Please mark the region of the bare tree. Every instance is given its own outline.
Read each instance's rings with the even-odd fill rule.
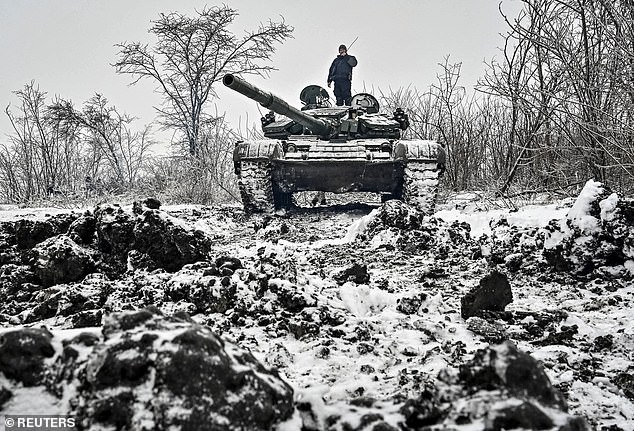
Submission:
[[[51,114],[50,107],[46,100],[47,93],[40,90],[35,82],[31,82],[22,89],[14,92],[20,103],[14,108],[8,106],[5,110],[13,128],[13,133],[9,138],[10,145],[3,146],[0,162],[5,193],[10,201],[28,201],[36,197],[42,197],[54,190],[61,188],[72,189],[78,164],[79,142],[76,128],[63,125]]]
[[[82,111],[75,110],[71,101],[60,100],[50,107],[50,112],[61,122],[68,124],[73,124],[82,129],[84,140],[91,150],[87,153],[91,156],[93,165],[92,178],[96,177],[102,158],[106,161],[111,175],[117,185],[122,186],[130,185],[137,179],[143,163],[147,156],[150,148],[154,143],[152,139],[149,126],[147,126],[140,132],[133,131],[130,126],[134,122],[134,118],[124,114],[120,114],[115,106],[109,106],[107,99],[100,94],[96,94],[84,104]]]
[[[199,155],[201,132],[207,124],[215,119],[203,110],[209,100],[217,97],[213,85],[226,73],[265,75],[275,68],[265,63],[275,50],[275,45],[290,37],[293,29],[282,21],[278,23],[270,21],[266,24],[261,24],[258,29],[247,33],[242,37],[236,37],[228,28],[237,16],[237,11],[226,6],[205,8],[192,17],[177,13],[161,14],[159,19],[153,22],[149,31],[157,37],[157,43],[151,48],[138,42],[132,43],[125,42],[117,45],[120,50],[118,59],[114,65],[118,73],[132,75],[134,84],[146,77],[157,84],[157,89],[163,96],[163,105],[157,108],[163,127],[176,129],[182,133],[191,155]]]
[[[603,181],[609,180],[614,183],[631,183],[634,176],[632,138],[632,126],[634,75],[634,27],[631,19],[634,15],[634,4],[629,0],[522,0],[525,8],[515,20],[507,20],[510,29],[504,51],[506,63],[493,64],[480,89],[502,97],[510,103],[515,113],[511,140],[520,150],[514,156],[515,160],[500,191],[505,192],[520,168],[527,168],[533,176],[542,178],[544,184],[555,179],[561,184],[578,182],[585,177],[592,176]]]
[[[410,119],[410,126],[403,136],[407,138],[430,139],[438,140],[446,146],[448,163],[444,180],[450,188],[460,190],[482,186],[487,183],[486,176],[497,170],[499,153],[503,151],[502,129],[507,123],[505,107],[490,97],[479,100],[473,95],[467,94],[465,88],[459,85],[461,63],[450,63],[448,56],[439,66],[440,70],[435,81],[424,91],[411,86],[382,95],[384,103],[392,111],[398,107],[406,109]]]
[[[537,166],[539,157],[551,148],[551,122],[556,106],[553,102],[553,95],[558,91],[562,83],[561,76],[541,45],[532,43],[532,39],[521,37],[515,32],[511,31],[506,36],[504,45],[502,62],[493,61],[484,77],[479,81],[478,91],[499,96],[510,104],[511,120],[508,139],[510,146],[505,163],[506,169],[502,174],[505,178],[497,193],[504,194],[507,190],[521,166]],[[557,19],[553,15],[553,11],[546,9],[540,14],[533,7],[520,12],[515,22],[528,21],[528,31],[534,35],[541,35],[550,19]],[[545,148],[540,148],[539,142],[541,136]]]

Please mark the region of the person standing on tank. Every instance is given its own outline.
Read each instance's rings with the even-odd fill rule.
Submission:
[[[327,81],[329,88],[334,81],[334,94],[336,98],[336,105],[340,106],[344,105],[349,106],[351,105],[351,90],[352,68],[357,65],[357,58],[348,54],[346,46],[342,44],[339,47],[339,54],[333,61],[330,67]]]

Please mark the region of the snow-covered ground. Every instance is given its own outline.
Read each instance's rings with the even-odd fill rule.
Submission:
[[[137,268],[128,260],[128,270],[117,279],[92,276],[47,287],[48,295],[20,296],[21,289],[10,289],[6,270],[2,293],[16,295],[4,298],[0,319],[4,332],[27,326],[45,326],[52,332],[56,354],[46,362],[53,365],[63,350],[62,343],[79,333],[71,314],[62,312],[63,300],[56,302],[58,309],[38,316],[38,302],[74,289],[104,296],[93,304],[105,315],[154,305],[167,315],[186,310],[193,319],[241,348],[250,350],[258,361],[279,371],[281,377],[293,388],[295,404],[310,406],[303,414],[298,407],[279,429],[308,429],[406,429],[403,406],[410,400],[418,399],[430,384],[441,413],[430,429],[485,429],[493,419],[486,409],[500,410],[517,398],[472,392],[460,384],[459,371],[477,356],[476,352],[506,339],[539,361],[554,388],[566,397],[568,413],[539,405],[555,422],[555,428],[570,417],[580,416],[597,429],[634,430],[634,389],[631,376],[634,371],[634,322],[631,311],[634,298],[634,235],[626,223],[610,229],[611,240],[604,246],[607,224],[625,216],[617,196],[605,192],[599,183],[590,182],[575,201],[528,206],[513,210],[444,209],[401,227],[384,207],[329,207],[299,210],[275,216],[245,218],[238,207],[165,206],[159,211],[165,223],[210,237],[210,260],[228,257],[239,260],[241,267],[222,276],[211,275],[208,265],[187,265],[175,272]],[[482,319],[461,316],[462,298],[495,269],[507,277],[514,297],[505,312]],[[67,413],[76,390],[70,389],[57,398],[43,385],[27,388],[0,374],[0,385],[14,394],[1,406],[2,413]],[[23,209],[1,206],[0,222],[11,223],[27,220],[46,220],[65,211],[50,209]],[[203,303],[193,292],[208,285],[223,302]],[[620,247],[618,263],[608,258],[617,254],[615,250],[598,265],[607,247]],[[99,335],[100,326],[81,329]],[[225,298],[221,285],[234,290]],[[381,422],[387,428],[371,428]]]

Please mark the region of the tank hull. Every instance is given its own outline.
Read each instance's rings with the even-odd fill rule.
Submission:
[[[431,212],[438,183],[438,164],[444,162],[444,149],[433,141],[414,140],[388,141],[384,139],[368,139],[337,142],[304,137],[294,140],[273,140],[269,139],[238,143],[234,157],[239,168],[241,192],[245,209],[249,212],[266,212],[292,205],[292,192],[319,191],[338,193],[355,192],[372,192],[384,194],[410,202],[426,212]]]

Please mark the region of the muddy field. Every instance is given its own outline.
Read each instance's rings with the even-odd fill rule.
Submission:
[[[80,429],[299,429],[310,430],[487,429],[634,430],[634,325],[631,312],[634,295],[634,203],[610,193],[598,183],[589,183],[576,201],[563,204],[551,222],[515,224],[516,213],[489,215],[486,234],[475,233],[464,217],[426,216],[401,203],[300,208],[283,214],[247,217],[238,207],[163,206],[151,198],[130,206],[104,205],[80,211],[22,211],[2,217],[0,224],[0,409],[3,414],[66,414],[75,416]]]

